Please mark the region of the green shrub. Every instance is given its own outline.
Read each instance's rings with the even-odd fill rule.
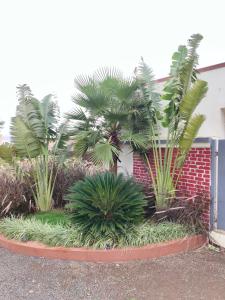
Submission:
[[[9,238],[21,241],[38,241],[50,246],[79,247],[88,247],[104,249],[110,247],[117,247],[142,246],[147,244],[156,243],[183,238],[193,233],[183,225],[170,222],[166,222],[157,224],[146,223],[133,226],[124,233],[124,235],[119,236],[116,242],[111,237],[104,237],[99,234],[95,241],[93,241],[89,234],[84,241],[80,228],[61,224],[50,224],[33,218],[29,219],[17,218],[5,218],[0,221],[0,232]]]
[[[128,226],[138,224],[143,221],[144,207],[146,204],[145,197],[142,192],[142,188],[130,178],[126,180],[121,174],[117,176],[111,173],[108,172],[87,177],[82,181],[80,181],[70,188],[70,194],[66,197],[70,201],[71,215],[71,219],[73,223],[81,228],[83,236],[93,234],[93,240],[95,240],[95,236],[110,237],[115,236],[115,237],[126,232]]]
[[[68,225],[71,223],[70,220],[66,214],[63,210],[50,210],[52,211],[44,212],[37,212],[34,214],[28,216],[28,218],[38,220],[42,222],[42,223],[46,223],[54,225],[57,224]]]
[[[33,195],[28,182],[29,178],[22,178],[16,174],[12,168],[6,164],[0,167],[0,217],[13,214],[15,215],[22,214],[26,214],[33,210]]]
[[[83,179],[87,175],[91,175],[103,171],[103,169],[92,164],[85,160],[77,161],[73,159],[69,159],[64,162],[64,164],[59,166],[55,163],[54,162],[53,171],[54,177],[56,174],[56,179],[53,194],[53,204],[55,208],[60,208],[64,207],[65,203],[65,201],[64,196],[68,193],[68,189],[76,182]]]
[[[14,156],[15,158],[16,153],[15,149],[12,144],[8,143],[4,143],[0,145],[0,160],[1,158],[4,162],[11,163],[12,163]]]
[[[79,235],[76,228],[72,228],[61,224],[51,224],[43,222],[34,218],[30,218],[25,219],[21,218],[17,218],[11,217],[13,218],[7,218],[3,219],[0,223],[0,232],[4,234],[6,237],[22,241],[38,241],[51,246],[62,246],[69,247],[73,246],[76,247],[80,246]]]

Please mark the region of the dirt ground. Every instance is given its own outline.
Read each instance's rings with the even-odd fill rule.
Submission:
[[[114,300],[169,299],[207,299],[214,300],[225,299],[225,252],[216,252],[205,248],[200,250],[185,254],[167,257],[146,261],[139,261],[126,263],[108,264],[83,263],[71,261],[49,260],[42,258],[25,257],[11,253],[4,249],[0,248],[0,300],[18,300],[22,299],[37,300],[57,299],[68,300],[86,299],[101,300]]]

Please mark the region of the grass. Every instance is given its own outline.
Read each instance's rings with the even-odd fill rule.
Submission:
[[[0,232],[9,238],[24,241],[38,241],[50,246],[79,247],[90,247],[103,249],[107,247],[117,247],[142,246],[148,244],[157,243],[186,237],[188,235],[193,234],[184,225],[168,222],[156,224],[146,223],[127,229],[126,234],[117,238],[109,236],[106,238],[102,238],[102,236],[85,236],[85,241],[79,228],[73,226],[69,226],[61,223],[53,224],[46,222],[43,223],[43,219],[29,218],[25,219],[12,217],[3,219],[0,223]]]
[[[40,221],[43,223],[46,223],[54,225],[59,224],[65,225],[69,225],[70,223],[70,221],[68,217],[64,211],[62,210],[51,210],[53,211],[45,212],[38,212],[32,215],[29,215],[28,218],[29,218]]]

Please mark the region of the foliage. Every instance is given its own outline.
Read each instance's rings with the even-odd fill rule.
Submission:
[[[64,131],[65,127],[59,124],[59,112],[57,104],[54,101],[52,95],[47,95],[40,101],[33,97],[30,88],[26,85],[18,86],[18,103],[16,117],[12,118],[11,131],[12,140],[17,152],[18,156],[22,158],[27,158],[33,165],[35,188],[32,187],[37,208],[44,212],[52,208],[52,198],[55,182],[52,169],[49,170],[50,154],[51,152],[51,160],[54,160],[60,148],[64,146],[65,133]]]
[[[1,197],[0,202],[0,216],[14,214],[27,214],[31,211],[36,211],[34,195],[31,188],[35,184],[33,176],[34,172],[33,168],[35,167],[34,163],[29,160],[25,160],[21,161],[13,161],[13,164],[2,163],[0,167],[0,193]],[[66,203],[64,197],[68,192],[69,187],[77,181],[82,179],[87,175],[91,175],[99,172],[103,172],[103,169],[95,166],[91,163],[86,161],[77,161],[73,159],[69,159],[63,163],[55,161],[49,161],[49,173],[52,168],[53,170],[53,178],[55,175],[55,185],[53,190],[52,205],[55,208],[62,208]]]
[[[77,227],[72,227],[60,224],[55,224],[43,223],[39,220],[18,218],[6,218],[0,221],[0,232],[9,238],[24,241],[38,241],[50,246],[79,247],[91,247],[104,249],[110,247],[116,247],[143,246],[147,244],[162,242],[186,237],[188,235],[193,234],[184,225],[168,222],[157,224],[146,223],[134,226],[132,229],[128,230],[121,236],[119,236],[117,240],[110,238],[106,238],[99,234],[94,240],[89,235],[85,241]]]
[[[92,175],[97,173],[98,172],[103,172],[104,169],[96,166],[92,163],[84,160],[75,160],[73,158],[65,160],[62,165],[61,163],[58,167],[58,165],[56,161],[54,164],[53,169],[53,178],[56,174],[55,183],[55,184],[53,192],[53,197],[54,207],[58,208],[59,207],[64,207],[64,206],[66,202],[64,198],[64,196],[68,193],[68,189],[76,182],[83,179],[87,175]]]
[[[66,247],[69,246],[79,246],[79,235],[76,228],[69,227],[61,224],[56,224],[44,223],[40,221],[42,220],[37,220],[33,218],[26,218],[28,219],[21,218],[17,218],[11,217],[13,218],[4,218],[0,223],[0,231],[9,238],[10,238],[22,241],[38,241],[51,246],[58,246],[62,245]]]
[[[29,216],[29,218],[30,218],[41,221],[42,223],[46,223],[54,225],[56,224],[60,224],[65,225],[70,224],[70,220],[69,219],[67,215],[66,217],[65,211],[61,210],[51,210],[53,211],[45,212],[38,212]]]
[[[205,118],[202,114],[193,114],[198,105],[204,97],[207,91],[207,82],[197,79],[195,67],[196,68],[198,57],[196,50],[202,38],[200,34],[196,34],[191,36],[187,46],[179,46],[178,51],[173,54],[169,80],[165,84],[161,98],[161,100],[167,102],[165,109],[160,115],[160,119],[155,113],[155,124],[150,123],[149,126],[151,150],[154,158],[154,164],[151,163],[147,154],[145,155],[153,185],[156,199],[156,205],[158,209],[163,209],[168,207],[170,201],[175,195],[176,187],[187,155],[192,145]],[[166,141],[165,150],[163,149],[161,141],[163,127],[165,127],[164,132],[166,131]]]
[[[99,235],[103,237],[110,235],[116,236],[126,233],[127,227],[133,224],[137,224],[143,221],[144,209],[146,202],[140,186],[131,179],[125,179],[121,173],[118,177],[112,173],[107,172],[105,173],[87,177],[82,181],[80,181],[70,188],[70,192],[67,198],[70,202],[71,214],[71,221],[77,226],[81,228],[84,237],[91,234],[94,236]]]
[[[205,210],[208,205],[209,199],[208,200],[208,196],[203,193],[193,197],[177,197],[179,198],[172,200],[174,201],[170,204],[172,209],[168,211],[168,217],[167,219],[180,224],[183,224],[189,228],[194,232],[205,232],[206,228],[203,222],[202,217]]]
[[[28,213],[28,212],[33,210],[33,195],[30,189],[30,186],[26,179],[19,178],[12,169],[12,167],[6,164],[0,167],[0,196],[1,194],[0,203],[0,217],[7,215],[13,214],[17,215],[18,214]]]
[[[124,78],[123,74],[118,70],[113,68],[98,69],[92,76],[78,76],[75,80],[76,88],[78,91],[73,100],[76,106],[73,112],[67,115],[72,125],[72,132],[75,138],[75,154],[78,156],[84,156],[88,153],[91,160],[95,163],[103,163],[106,167],[110,166],[116,173],[116,167],[122,143],[127,142],[134,148],[141,148],[146,145],[144,130],[146,123],[146,111],[145,107],[147,104],[142,99],[137,91],[139,80],[136,78]],[[150,90],[142,91],[148,93],[149,97],[153,97]]]
[[[8,143],[4,143],[0,145],[0,159],[7,163],[12,163],[15,156],[16,156],[16,152],[15,149],[12,144]]]

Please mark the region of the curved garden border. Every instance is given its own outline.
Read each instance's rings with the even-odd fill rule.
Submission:
[[[50,247],[37,242],[30,241],[25,243],[14,240],[10,240],[1,235],[0,236],[0,246],[9,250],[23,255],[43,257],[53,259],[59,259],[92,262],[115,262],[156,258],[163,256],[191,251],[204,245],[207,241],[207,237],[203,235],[196,235],[191,237],[187,237],[182,239],[174,240],[157,244],[153,244],[140,247],[131,247],[119,249],[103,250],[96,249],[78,248]]]

